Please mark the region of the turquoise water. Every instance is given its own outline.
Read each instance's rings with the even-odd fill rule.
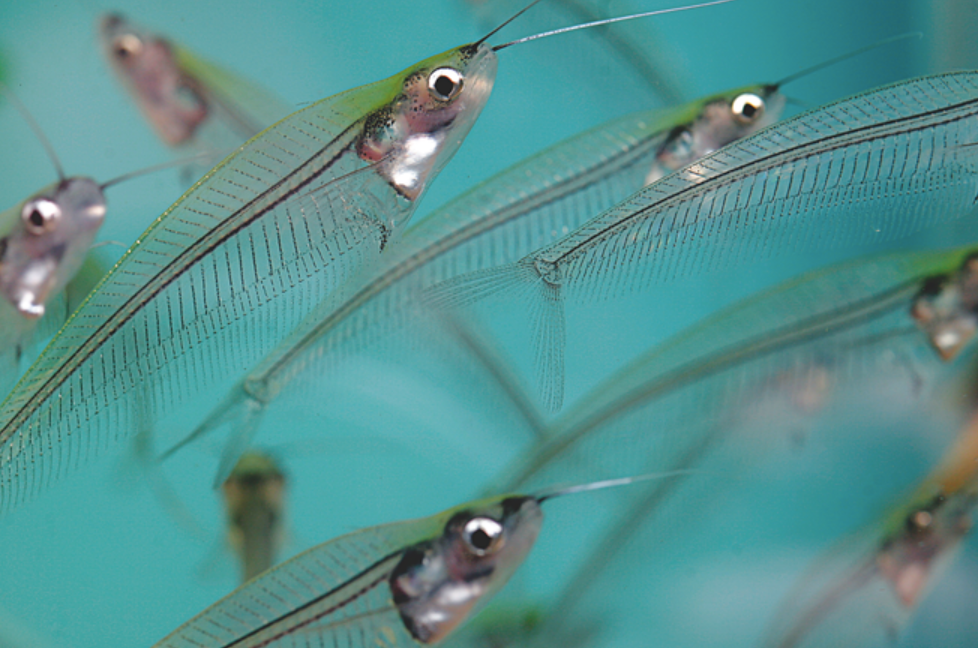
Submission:
[[[104,179],[170,158],[120,91],[95,46],[95,17],[114,9],[270,87],[294,107],[390,75],[422,58],[480,37],[485,29],[462,0],[357,4],[334,2],[189,2],[120,4],[16,2],[0,7],[0,48],[11,69],[11,86],[43,127],[69,172]],[[939,457],[948,436],[915,434],[851,437],[828,433],[812,450],[731,481],[721,494],[691,495],[670,509],[678,530],[654,549],[642,576],[609,588],[608,604],[624,625],[605,640],[657,646],[754,645],[777,602],[809,560],[834,539],[871,519]],[[190,449],[166,467],[166,477],[200,529],[190,532],[169,516],[123,452],[109,453],[1,520],[0,608],[24,628],[58,646],[148,646],[235,586],[235,568],[223,547],[220,501],[209,487],[221,443],[215,438]],[[481,378],[422,343],[417,349],[383,349],[276,405],[270,414],[279,424],[259,441],[280,450],[290,476],[289,549],[294,552],[361,526],[429,514],[470,498],[529,441],[525,430],[497,409]],[[975,65],[974,40],[963,37],[978,14],[973,2],[738,1],[729,6],[654,19],[646,26],[689,98],[747,83],[775,80],[816,62],[897,33],[919,29],[925,36],[860,57],[792,84],[785,91],[808,107],[917,74]],[[418,218],[478,181],[551,143],[616,116],[657,105],[653,94],[588,36],[566,36],[503,51],[493,98],[467,142],[424,199]],[[575,399],[638,352],[724,304],[829,258],[765,264],[760,271],[722,274],[572,315],[579,326],[568,352],[568,398]],[[973,543],[925,601],[902,646],[971,646],[978,635],[975,588],[978,569]],[[579,555],[564,546],[610,493],[553,503],[548,528],[512,595],[546,601]],[[177,172],[170,171],[109,190],[110,214],[99,238],[128,244],[183,191]],[[0,106],[0,138],[9,159],[0,187],[9,204],[55,178],[49,162],[20,117],[6,103]],[[505,40],[550,27],[550,12],[515,23],[499,36]],[[160,433],[162,447],[185,431],[174,417]],[[500,345],[518,358],[519,335]],[[616,14],[626,3],[611,3],[606,11]],[[928,233],[935,244],[953,237]]]

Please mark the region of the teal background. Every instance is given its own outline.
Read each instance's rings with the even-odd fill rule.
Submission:
[[[423,58],[481,37],[486,29],[464,0],[263,2],[255,0],[102,3],[7,0],[0,4],[0,49],[9,68],[9,85],[45,130],[68,172],[102,180],[170,158],[117,85],[96,47],[95,20],[102,11],[113,10],[269,87],[295,107],[390,75]],[[235,586],[236,570],[223,544],[220,497],[209,488],[222,440],[202,441],[165,467],[165,477],[195,528],[175,522],[123,451],[106,455],[0,521],[0,609],[17,625],[57,647],[149,646]],[[471,498],[530,438],[479,375],[421,333],[412,348],[385,347],[286,398],[269,413],[279,425],[259,442],[278,450],[290,476],[289,551],[297,551],[362,526],[429,514]],[[866,437],[828,436],[823,450],[730,479],[720,494],[678,503],[669,514],[700,521],[653,552],[644,578],[632,579],[608,598],[634,624],[616,635],[621,645],[682,646],[753,646],[781,596],[820,549],[870,519],[928,470],[950,438],[908,423],[905,433]],[[976,66],[978,6],[965,1],[739,0],[725,6],[648,19],[641,23],[690,98],[749,83],[776,80],[805,67],[894,34],[919,30],[923,35],[856,58],[787,86],[784,92],[809,107],[913,75]],[[616,116],[657,105],[654,95],[586,33],[553,38],[502,51],[494,96],[465,144],[425,197],[417,219],[464,189],[549,144]],[[751,273],[726,273],[575,313],[568,357],[568,396],[575,399],[638,352],[728,302],[828,258],[772,262]],[[901,646],[974,646],[978,635],[978,564],[974,540],[924,603]],[[545,531],[512,595],[545,601],[579,553],[564,553],[560,542],[587,526],[587,511],[614,496],[610,491],[553,503]],[[183,191],[175,170],[128,182],[109,191],[109,215],[99,240],[128,244]],[[42,148],[9,103],[0,100],[0,141],[5,158],[0,193],[9,205],[56,178]],[[492,40],[496,43],[568,23],[541,5]],[[604,3],[607,15],[667,5],[636,1]],[[159,430],[161,448],[185,430]],[[519,333],[501,351],[519,358]],[[937,234],[913,243],[929,244],[961,239]],[[516,362],[529,386],[528,361]],[[200,413],[186,412],[188,427]]]

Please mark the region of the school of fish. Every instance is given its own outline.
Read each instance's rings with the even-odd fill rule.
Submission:
[[[750,0],[714,0],[686,6],[592,0],[451,0],[429,24],[469,21],[481,36],[456,42],[417,32],[419,63],[390,53],[388,75],[321,98],[283,98],[265,88],[274,82],[160,30],[135,11],[89,9],[93,48],[66,65],[100,65],[126,115],[161,145],[103,181],[65,174],[50,126],[17,80],[23,49],[0,48],[0,116],[54,167],[46,180],[8,198],[0,217],[0,542],[8,549],[7,570],[31,574],[31,560],[45,562],[40,533],[138,537],[134,553],[77,563],[93,593],[77,598],[91,629],[37,621],[63,613],[72,592],[48,584],[36,562],[38,594],[0,583],[0,647],[101,644],[162,647],[417,646],[501,647],[723,645],[760,648],[971,645],[977,639],[978,557],[970,527],[978,510],[978,74],[965,63],[810,104],[792,88],[840,69],[919,48],[938,28],[861,40],[854,48],[821,47],[781,77],[715,88],[697,99],[672,60],[670,20],[723,22]],[[582,50],[554,68],[586,95],[593,76],[624,94],[645,97],[656,107],[592,120],[586,129],[486,173],[465,170],[477,136],[496,110],[514,110],[530,132],[574,102],[529,107],[511,80],[544,72],[527,62],[536,44]],[[104,502],[136,496],[157,531],[98,512]],[[143,187],[166,186],[170,207],[144,214]],[[99,570],[131,572],[121,602]],[[950,0],[946,12],[967,24],[978,7]],[[452,178],[453,195],[431,210],[440,176]],[[50,513],[60,497],[84,497],[64,514]],[[323,519],[299,533],[299,515]]]

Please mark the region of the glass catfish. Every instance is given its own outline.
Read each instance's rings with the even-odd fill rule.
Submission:
[[[391,236],[409,219],[429,182],[456,151],[489,97],[496,72],[496,56],[490,47],[479,41],[427,59],[388,79],[321,100],[267,129],[218,165],[152,224],[79,308],[0,408],[0,508],[8,508],[132,428],[135,394],[144,400],[150,424],[177,403],[204,402],[226,392],[239,376],[281,340],[323,296],[362,266],[375,260]]]
[[[702,465],[710,457],[721,457],[725,479],[740,467],[757,462],[766,448],[789,443],[792,429],[838,410],[833,403],[846,404],[880,386],[889,394],[884,406],[892,408],[894,396],[916,403],[927,402],[949,376],[956,380],[974,357],[974,334],[978,325],[978,265],[972,246],[951,251],[890,254],[862,259],[804,275],[722,311],[630,363],[549,426],[545,440],[496,480],[492,487],[523,489],[555,480],[593,479],[617,470],[666,470],[677,476],[646,488],[623,510],[608,512],[609,526],[567,586],[548,617],[546,628],[555,632],[575,618],[585,618],[591,591],[606,591],[594,583],[611,565],[636,567],[652,541],[664,541],[663,517],[655,515],[682,484],[682,474]],[[859,398],[864,410],[875,401]]]
[[[104,220],[107,208],[104,190],[111,185],[144,172],[134,172],[101,184],[87,177],[66,177],[52,146],[24,105],[0,83],[0,96],[6,96],[25,119],[45,149],[58,175],[58,180],[0,214],[0,360],[0,390],[7,393],[20,372],[21,358],[35,334],[42,338],[59,328],[67,317],[67,308],[78,300],[78,293],[87,294],[93,284],[90,274],[97,266],[97,260],[89,254],[95,238]]]
[[[287,105],[268,91],[209,62],[166,37],[149,32],[130,22],[124,16],[113,13],[101,16],[98,26],[100,44],[106,59],[162,141],[170,147],[190,148],[197,152],[226,154],[291,112]]]
[[[352,287],[321,303],[289,337],[267,355],[179,447],[225,423],[236,425],[237,447],[244,449],[258,427],[264,409],[293,380],[309,371],[323,372],[345,354],[357,352],[412,317],[417,298],[426,286],[468,272],[519,259],[639,189],[649,174],[665,174],[716,148],[776,121],[785,102],[776,85],[758,85],[727,91],[672,110],[644,112],[618,119],[549,148],[486,181],[409,228],[379,270],[351,282]]]
[[[156,644],[156,648],[217,648],[300,645],[393,646],[433,645],[442,642],[495,595],[528,556],[543,526],[542,504],[547,500],[572,494],[617,487],[662,476],[646,475],[542,491],[536,495],[509,494],[473,501],[425,518],[386,524],[357,531],[319,545],[249,581]]]
[[[816,561],[779,610],[764,646],[775,648],[890,645],[896,642],[923,598],[953,561],[962,542],[973,526],[973,517],[978,507],[978,413],[973,413],[959,438],[932,473],[882,520],[843,542]],[[971,393],[971,407],[976,402]]]
[[[962,72],[920,78],[887,86],[812,110],[726,147],[653,184],[556,241],[514,263],[453,278],[430,290],[428,302],[445,307],[460,306],[495,295],[524,300],[531,315],[538,378],[545,402],[554,410],[563,402],[564,300],[597,300],[741,263],[797,252],[862,245],[904,236],[946,220],[968,216],[978,190],[978,146],[978,77],[976,73]]]
[[[252,580],[181,627],[157,644],[157,648],[273,646],[328,642],[333,637],[357,638],[352,646],[407,646],[436,644],[447,636],[505,583],[528,554],[540,530],[543,516],[537,498],[509,496],[473,502],[424,519],[388,524],[361,530],[314,547]]]

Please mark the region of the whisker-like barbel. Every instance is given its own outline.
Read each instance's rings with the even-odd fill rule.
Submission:
[[[652,185],[555,242],[513,264],[452,279],[431,291],[430,303],[456,307],[497,294],[527,299],[533,315],[539,381],[547,402],[556,410],[563,398],[564,301],[600,299],[725,267],[800,251],[821,250],[904,236],[940,222],[969,214],[978,191],[978,174],[973,153],[960,146],[978,138],[978,73],[965,72],[927,77],[895,84],[825,106],[776,125],[721,150]]]
[[[709,2],[679,7],[639,13],[630,15],[592,21],[568,27],[553,30],[511,41],[494,47],[495,52],[511,46],[565,33],[637,19],[647,17],[724,4],[735,0],[713,0]]]
[[[896,253],[843,264],[802,276],[731,306],[656,347],[623,368],[550,426],[544,443],[526,457],[520,458],[498,486],[522,489],[559,480],[579,481],[606,478],[583,459],[612,427],[618,430],[624,417],[634,415],[656,421],[671,417],[697,429],[712,429],[716,420],[730,416],[726,408],[748,407],[766,390],[791,389],[790,376],[818,362],[831,377],[824,389],[830,390],[851,371],[860,372],[907,357],[917,357],[918,379],[943,370],[972,342],[978,326],[978,313],[972,305],[978,297],[971,282],[978,279],[978,265],[970,246],[946,252]],[[669,427],[644,424],[636,434],[648,432],[650,444],[663,435],[677,436]],[[680,444],[700,442],[696,434],[684,434]],[[583,472],[566,474],[570,465],[578,465]],[[657,468],[676,470],[689,468],[666,464]],[[815,407],[814,402],[803,401],[800,408]],[[633,452],[634,446],[629,443],[623,452]],[[675,413],[689,407],[687,414]],[[639,453],[639,461],[649,453]]]
[[[624,73],[630,68],[639,82],[665,106],[680,105],[688,99],[688,93],[683,90],[685,73],[677,69],[673,57],[669,56],[667,38],[662,37],[671,31],[647,24],[634,31],[627,29],[631,25],[598,25],[593,31],[594,41],[604,45],[611,57],[608,62],[621,66]],[[544,7],[551,13],[568,18],[572,24],[592,23],[603,19],[610,5],[599,0],[550,0]],[[523,3],[518,0],[494,0],[487,2],[480,0],[466,0],[467,4],[483,23],[493,23],[512,12]],[[542,27],[552,24],[553,18],[538,10],[530,20],[536,20],[533,24]],[[615,5],[615,10],[627,15],[635,12],[631,6],[620,2]],[[633,84],[615,73],[616,78],[631,92]],[[600,70],[606,71],[602,58],[598,65]],[[601,56],[596,50],[591,56]]]

